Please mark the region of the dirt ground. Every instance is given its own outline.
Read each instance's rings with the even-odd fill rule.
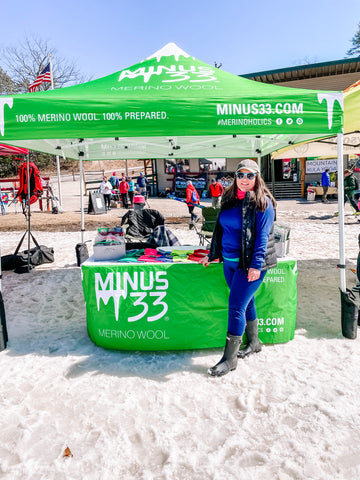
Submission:
[[[51,232],[63,232],[80,231],[81,227],[81,217],[79,212],[65,212],[61,214],[53,214],[50,212],[33,212],[30,217],[30,222],[31,230]],[[126,214],[125,210],[118,210],[118,212],[110,211],[108,214],[98,215],[85,214],[85,230],[95,230],[99,227],[113,227],[121,224],[122,215]],[[21,231],[27,229],[27,218],[21,213],[10,213],[0,217],[0,232]],[[188,228],[189,219],[186,217],[166,217],[166,225],[173,226],[177,228]]]

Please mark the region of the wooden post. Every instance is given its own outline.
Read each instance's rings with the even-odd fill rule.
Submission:
[[[306,165],[306,158],[304,157],[302,157],[298,160],[300,160],[301,181],[301,193],[302,197],[305,197],[305,183]]]

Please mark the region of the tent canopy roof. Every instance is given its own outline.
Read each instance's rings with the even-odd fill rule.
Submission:
[[[174,44],[169,44],[142,62],[108,76],[80,85],[44,92],[39,92],[0,98],[0,140],[10,144],[77,159],[80,151],[85,160],[145,158],[195,158],[242,157],[264,155],[288,144],[335,134],[342,131],[342,116],[343,100],[341,92],[329,92],[288,88],[254,82],[223,71],[200,61],[189,55]]]
[[[28,152],[28,150],[23,148],[16,147],[2,144],[0,144],[0,156],[5,156],[22,155],[26,155]]]
[[[309,64],[279,69],[250,73],[241,75],[245,78],[255,80],[259,82],[269,83],[273,84],[319,77],[335,75],[339,75],[360,72],[360,57],[339,60],[319,63]]]

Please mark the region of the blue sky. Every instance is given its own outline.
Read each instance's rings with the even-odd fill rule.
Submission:
[[[287,67],[302,64],[344,59],[360,21],[360,0],[346,0],[342,2],[331,0],[219,0],[185,0],[172,2],[161,0],[116,1],[64,0],[60,2],[18,0],[11,2],[2,2],[1,13],[0,47],[15,46],[27,35],[35,35],[47,41],[58,50],[60,56],[77,63],[79,70],[88,78],[96,79],[130,66],[145,58],[168,43],[173,42],[190,54],[209,64],[222,63],[222,69],[234,74],[241,74]]]

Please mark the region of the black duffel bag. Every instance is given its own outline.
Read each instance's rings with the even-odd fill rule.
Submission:
[[[50,263],[54,262],[54,249],[43,245],[39,245],[35,238],[30,231],[29,234],[35,243],[35,247],[25,251],[19,252],[22,243],[27,232],[25,232],[18,245],[14,253],[14,254],[2,256],[1,259],[1,266],[2,270],[14,270],[18,273],[23,273],[25,270],[21,267],[27,267],[29,257],[29,262],[30,268],[46,263]]]
[[[52,247],[48,247],[43,245],[38,245],[33,248],[19,253],[18,254],[22,261],[22,265],[27,265],[28,261],[28,255],[30,258],[30,264],[33,266],[37,266],[46,263],[50,263],[54,262],[54,250]]]
[[[54,249],[47,247],[43,245],[39,245],[29,250],[30,254],[30,265],[33,267],[46,263],[50,263],[54,262]],[[1,269],[5,271],[14,270],[28,265],[28,250],[25,251],[8,255],[1,256]]]

